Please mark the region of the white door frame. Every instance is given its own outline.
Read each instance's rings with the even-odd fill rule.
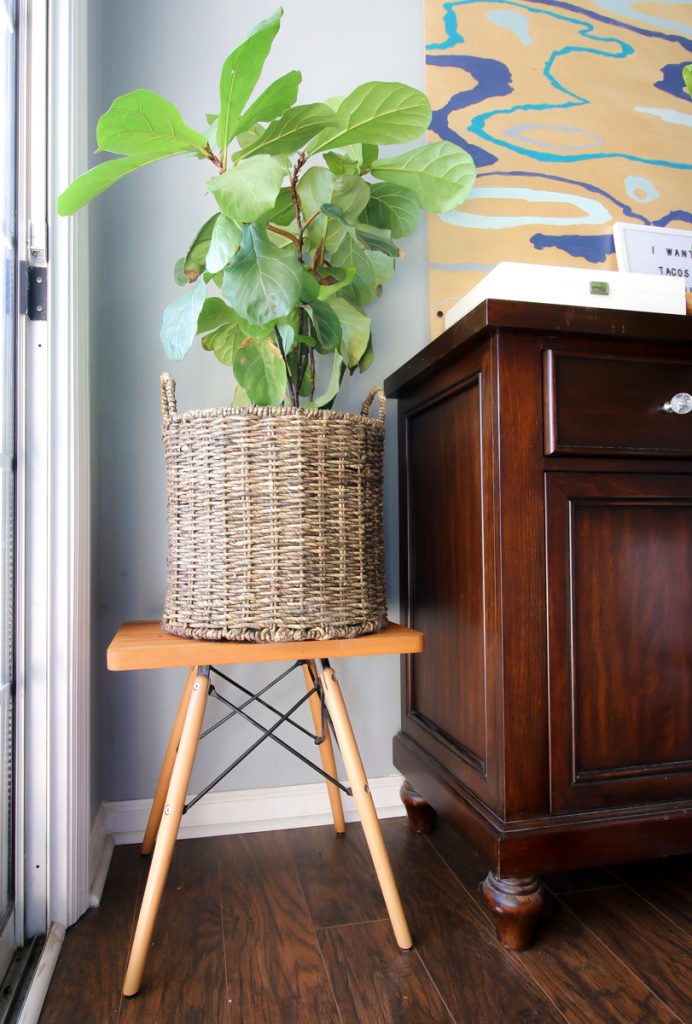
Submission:
[[[55,214],[56,195],[87,166],[87,50],[88,0],[25,0],[28,81],[24,82],[28,105],[20,124],[24,152],[29,154],[23,178],[23,217],[20,221],[19,255],[36,264],[48,262],[48,321],[24,321],[18,356],[18,633],[17,656],[18,723],[18,806],[24,806],[24,845],[23,912],[25,937],[46,932],[52,921],[68,926],[88,908],[90,800],[91,562],[90,530],[88,304],[88,246],[86,217],[64,220]]]

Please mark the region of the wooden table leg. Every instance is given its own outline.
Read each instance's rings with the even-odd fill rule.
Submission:
[[[327,781],[327,790],[336,832],[341,835],[345,833],[345,823],[340,790],[332,783]],[[319,744],[319,750],[323,769],[334,778],[338,778],[334,752],[328,726],[325,730],[323,743]],[[319,694],[315,692],[309,699],[315,733],[319,735],[322,728],[322,706]],[[312,689],[318,677],[315,661],[310,661],[309,665],[303,665],[307,690]]]
[[[524,950],[531,947],[544,906],[545,899],[540,882],[535,876],[519,877],[500,877],[491,869],[482,885],[482,892],[492,912],[498,938],[503,945],[514,950]]]
[[[325,698],[363,829],[397,942],[401,949],[411,949],[413,944],[393,874],[365,772],[337,678],[331,668],[326,668],[321,675]]]
[[[209,667],[199,667],[196,672],[173,769],[144,894],[122,991],[125,996],[132,996],[139,990],[156,918],[169,868],[181,818],[188,785],[199,740],[209,689]]]
[[[148,821],[141,848],[141,852],[144,856],[149,854],[153,848],[163,811],[186,715],[198,669],[194,667],[189,670],[186,682],[164,758],[158,783],[152,804]]]

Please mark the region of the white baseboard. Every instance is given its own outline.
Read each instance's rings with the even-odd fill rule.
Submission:
[[[183,817],[179,833],[179,838],[189,838],[313,826],[331,823],[332,819],[325,784],[320,782],[295,786],[210,793]],[[103,802],[95,819],[90,842],[91,893],[96,907],[100,898],[97,882],[101,880],[101,890],[114,844],[140,843],[143,837],[151,804],[150,800]],[[405,812],[398,794],[403,778],[397,774],[369,780],[369,784],[379,818],[402,816]],[[342,793],[346,821],[358,820],[353,799]]]

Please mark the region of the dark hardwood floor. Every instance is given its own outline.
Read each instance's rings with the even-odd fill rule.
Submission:
[[[133,846],[116,848],[100,908],[91,910],[68,931],[39,1024],[174,1024],[539,1024],[692,1024],[692,856],[561,875],[545,879],[549,892],[547,916],[535,947],[518,954],[498,947],[479,887],[484,872],[474,854],[443,824],[429,837],[410,834],[405,818],[383,821],[383,830],[414,937],[415,950],[404,954],[396,948],[359,825],[349,825],[346,838],[336,838],[328,827],[182,841],[177,844],[141,991],[135,998],[121,999],[120,990],[131,933],[148,863]]]

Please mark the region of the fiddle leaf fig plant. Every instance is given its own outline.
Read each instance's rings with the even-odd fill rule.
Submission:
[[[237,386],[235,404],[332,406],[346,371],[367,370],[373,359],[371,319],[365,311],[391,277],[400,252],[396,240],[414,232],[422,210],[441,213],[461,204],[476,179],[472,160],[462,149],[444,140],[381,156],[379,146],[412,142],[424,133],[431,119],[431,106],[423,93],[402,83],[370,81],[346,95],[318,103],[296,104],[301,73],[291,70],[252,98],[283,15],[281,7],[256,27],[226,60],[221,71],[218,112],[207,116],[203,132],[188,126],[175,106],[154,92],[140,88],[117,98],[97,124],[98,149],[115,155],[75,180],[58,199],[58,213],[70,216],[124,176],[151,163],[177,155],[194,155],[214,168],[204,187],[216,207],[175,265],[174,278],[183,291],[164,311],[160,338],[169,359],[182,360],[199,336],[202,346],[232,370]],[[317,374],[322,357],[330,365]]]

